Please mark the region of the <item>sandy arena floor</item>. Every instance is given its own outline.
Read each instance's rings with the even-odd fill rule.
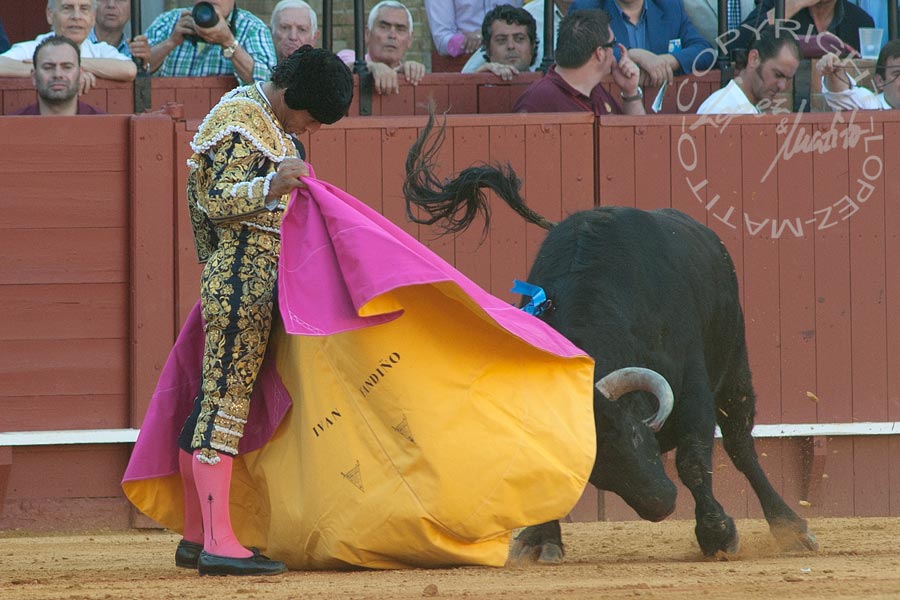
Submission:
[[[462,568],[431,570],[332,572],[290,572],[279,577],[200,578],[194,573],[173,567],[173,552],[179,536],[167,532],[147,531],[121,533],[99,532],[83,535],[38,535],[0,532],[0,598],[14,600],[161,599],[184,600],[222,599],[251,600],[326,599],[477,598],[563,598],[570,600],[621,598],[696,600],[701,597],[739,599],[900,598],[900,518],[873,518],[865,519],[817,519],[809,522],[822,547],[818,553],[781,554],[775,547],[763,520],[738,521],[743,546],[738,556],[729,561],[704,561],[693,537],[691,521],[564,524],[568,553],[565,564],[551,567]]]

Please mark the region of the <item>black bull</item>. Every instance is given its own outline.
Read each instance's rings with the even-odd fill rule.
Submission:
[[[746,476],[761,504],[773,535],[787,549],[817,549],[817,542],[803,519],[790,509],[769,482],[759,464],[752,437],[755,405],[735,269],[725,246],[713,231],[677,210],[645,211],[622,207],[603,207],[576,213],[555,225],[527,208],[518,192],[519,184],[512,170],[481,165],[463,170],[455,179],[440,182],[433,174],[433,159],[443,140],[443,127],[432,137],[432,117],[409,152],[404,190],[409,218],[421,224],[440,224],[448,233],[465,230],[480,212],[485,216],[485,232],[490,224],[489,208],[481,188],[489,188],[526,219],[550,230],[533,264],[527,281],[544,289],[551,305],[540,317],[595,359],[597,380],[623,367],[646,367],[661,374],[672,388],[675,403],[668,420],[649,423],[658,402],[642,391],[632,391],[616,401],[598,390],[593,394],[598,454],[590,479],[593,486],[619,494],[642,518],[658,522],[674,511],[676,488],[664,471],[659,453],[675,449],[677,473],[695,500],[696,536],[704,555],[736,552],[739,540],[733,520],[713,496],[711,458],[716,423],[721,428],[724,447],[735,466]],[[563,549],[558,521],[526,528],[517,538],[512,558],[556,562],[562,559]]]

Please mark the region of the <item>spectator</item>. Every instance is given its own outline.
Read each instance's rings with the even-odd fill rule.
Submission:
[[[514,104],[514,112],[566,112],[591,111],[597,116],[605,114],[645,114],[642,91],[638,83],[639,69],[628,57],[628,51],[614,38],[608,13],[600,9],[571,11],[560,23],[556,55],[556,62],[542,79],[531,84]],[[624,108],[602,87],[601,82],[609,79],[610,75],[620,89]],[[621,58],[617,60],[614,54],[614,47],[620,50]]]
[[[85,93],[94,87],[97,78],[127,81],[133,80],[137,71],[136,67],[129,57],[122,54],[111,46],[103,42],[96,43],[87,39],[94,22],[96,12],[94,0],[48,0],[46,17],[53,31],[39,36],[33,40],[17,43],[0,56],[0,77],[28,77],[32,74],[34,53],[38,45],[45,39],[55,35],[61,35],[68,38],[80,47],[81,63],[84,72],[81,78],[81,93]]]
[[[2,24],[2,20],[0,20],[0,54],[6,52],[11,46],[11,45]]]
[[[710,95],[699,107],[697,114],[760,114],[759,104],[765,100],[772,101],[776,95],[784,91],[788,81],[792,79],[798,68],[801,55],[800,47],[791,32],[782,30],[776,32],[776,28],[765,28],[748,53],[746,66],[723,88]]]
[[[816,52],[816,47],[822,45],[815,37],[805,41],[808,32],[815,36],[822,34],[830,34],[840,39],[842,43],[858,52],[860,48],[858,31],[860,27],[874,27],[874,22],[871,16],[853,2],[848,0],[785,0],[785,18],[787,22],[778,26],[793,30],[801,39],[801,47],[805,49],[803,55],[821,55],[825,52]],[[750,48],[750,42],[757,36],[756,32],[762,28],[774,24],[774,0],[761,0],[756,9],[750,13],[742,25],[739,36],[731,45],[736,49]]]
[[[131,44],[132,54],[143,61],[155,75],[166,77],[192,77],[222,75],[234,75],[242,84],[267,80],[276,61],[276,54],[271,34],[264,22],[248,11],[237,9],[234,0],[214,0],[212,4],[218,17],[216,24],[209,27],[197,27],[190,10],[174,9],[163,13],[154,20],[144,35],[136,36]],[[194,0],[195,5],[203,0]]]
[[[88,39],[93,42],[105,42],[116,49],[125,56],[131,56],[131,52],[125,32],[126,26],[130,20],[131,8],[131,0],[97,0],[96,17],[94,26],[89,35]]]
[[[518,73],[535,69],[537,61],[537,36],[535,19],[526,10],[509,5],[501,5],[488,12],[482,25],[483,49],[485,62],[473,71],[467,71],[464,66],[462,73],[489,71],[508,81]]]
[[[372,74],[376,91],[380,94],[399,93],[398,73],[402,72],[407,82],[417,85],[425,74],[425,65],[415,61],[403,61],[412,41],[413,23],[411,14],[404,4],[395,0],[383,0],[374,6],[369,13],[366,31],[366,45],[368,52],[365,56],[368,70]],[[352,66],[355,61],[355,51],[347,49],[337,54],[347,65]]]
[[[713,46],[717,45],[718,29],[718,0],[683,0],[684,10],[693,25],[708,43]],[[752,11],[756,5],[755,0],[727,0],[727,31],[737,31],[740,27],[741,23]]]
[[[54,115],[105,114],[89,104],[78,101],[78,96],[82,71],[79,47],[73,41],[66,37],[54,35],[43,40],[38,46],[33,55],[33,63],[34,69],[32,77],[39,101],[11,114],[18,115]]]
[[[641,82],[658,88],[664,81],[671,81],[675,75],[691,73],[695,69],[705,71],[711,67],[716,57],[709,44],[694,27],[684,10],[681,0],[576,0],[569,11],[584,8],[602,8],[610,14],[612,30],[617,39],[629,49],[629,57],[641,68]]]
[[[425,7],[434,45],[440,55],[456,57],[466,54],[471,54],[482,47],[482,26],[486,13],[500,4],[511,4],[517,7],[522,5],[522,0],[425,0]]]
[[[302,46],[306,45],[315,46],[319,38],[320,33],[318,27],[317,15],[307,2],[303,0],[281,0],[275,6],[271,15],[270,26],[276,52],[277,59],[279,62]]]
[[[880,51],[875,68],[874,83],[877,90],[882,90],[877,94],[864,87],[856,86],[856,80],[847,72],[846,63],[834,54],[828,54],[819,61],[817,68],[823,76],[822,84],[823,94],[828,105],[834,110],[849,110],[862,109],[867,110],[890,109],[900,109],[900,40],[894,39],[887,43]]]
[[[535,20],[536,32],[536,45],[538,49],[537,53],[538,55],[536,69],[540,64],[544,46],[543,42],[544,28],[544,0],[534,0],[526,3],[523,7]],[[557,32],[561,20],[572,4],[572,0],[554,0],[554,20]],[[476,72],[485,61],[484,53],[477,52],[472,55],[463,68],[462,72]],[[554,48],[555,46],[556,35],[554,35]]]

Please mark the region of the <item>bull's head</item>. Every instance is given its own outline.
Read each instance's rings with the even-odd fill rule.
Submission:
[[[645,520],[660,521],[672,513],[675,507],[676,487],[665,473],[660,456],[660,449],[654,433],[660,429],[673,408],[674,397],[671,388],[661,375],[648,369],[626,368],[612,372],[597,383],[594,402],[597,443],[597,455],[591,481],[596,487],[616,493]],[[659,400],[659,411],[651,418],[642,421],[616,400],[625,394],[637,390],[651,392]]]

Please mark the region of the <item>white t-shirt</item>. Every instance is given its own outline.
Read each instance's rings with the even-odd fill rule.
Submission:
[[[870,90],[864,87],[857,86],[855,80],[848,75],[852,86],[846,90],[838,92],[833,92],[828,90],[826,84],[825,77],[822,77],[822,84],[823,96],[829,106],[832,110],[852,110],[856,109],[869,110],[888,110],[893,109],[886,100],[883,93],[876,94]]]
[[[544,0],[534,0],[524,5],[522,8],[534,17],[536,24],[536,38],[538,42],[538,55],[529,70],[536,71],[541,65],[543,54],[544,8]],[[483,50],[479,49],[468,60],[461,71],[463,73],[473,73],[485,63],[484,54]],[[559,22],[564,16],[554,2],[554,15],[555,31],[558,33]],[[554,34],[554,44],[558,36]]]
[[[734,78],[725,87],[710,95],[700,106],[697,111],[697,114],[760,114],[760,111],[752,104]]]
[[[114,59],[130,61],[131,58],[123,54],[105,42],[95,42],[85,39],[80,48],[81,55],[81,59],[94,58]],[[39,35],[35,40],[20,42],[15,44],[6,52],[0,55],[5,58],[23,62],[32,60],[37,46],[45,39],[54,35],[51,31],[50,33]]]

